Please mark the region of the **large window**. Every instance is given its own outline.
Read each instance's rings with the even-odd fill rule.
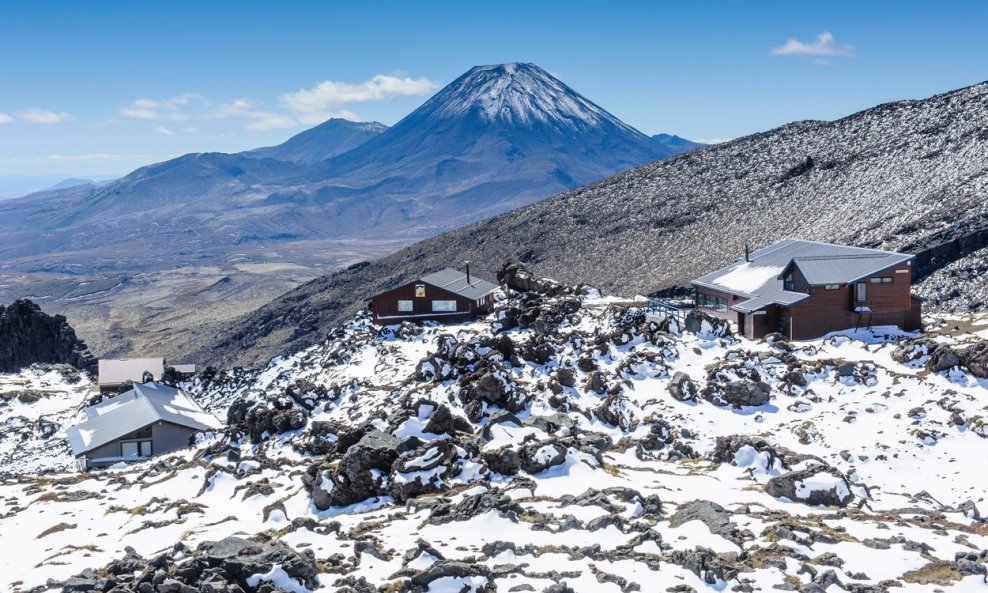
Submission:
[[[697,305],[700,307],[721,312],[727,312],[727,300],[716,296],[701,292],[697,293]]]
[[[454,300],[432,300],[432,312],[457,312],[457,302]]]
[[[865,302],[867,299],[867,284],[863,282],[856,284],[855,297],[856,302]]]
[[[129,441],[121,442],[121,457],[127,458],[148,457],[152,455],[151,440],[145,440],[143,441]]]
[[[795,291],[795,284],[793,275],[791,273],[785,277],[784,282],[784,290],[791,291]]]
[[[409,312],[413,311],[413,300],[398,300],[398,312]]]

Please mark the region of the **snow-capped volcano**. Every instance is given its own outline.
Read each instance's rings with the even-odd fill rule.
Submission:
[[[449,85],[420,108],[418,114],[436,117],[477,117],[490,122],[500,121],[511,125],[526,126],[548,125],[561,129],[584,130],[595,127],[612,126],[631,135],[642,135],[635,130],[534,64],[511,63],[475,67]]]
[[[320,174],[332,176],[331,185],[320,189],[320,195],[340,202],[358,193],[365,208],[367,194],[380,211],[395,212],[399,202],[401,215],[438,228],[463,225],[572,187],[596,181],[610,175],[675,153],[621,121],[533,64],[505,64],[475,67],[451,83],[394,126],[351,151],[320,164]]]

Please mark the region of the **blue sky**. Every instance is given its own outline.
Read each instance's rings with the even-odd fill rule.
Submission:
[[[988,79],[988,2],[953,2],[948,9],[932,2],[494,2],[165,2],[23,2],[3,0],[0,13],[0,174],[112,175],[187,152],[239,150],[278,143],[329,114],[393,124],[444,85],[474,65],[516,61],[534,62],[623,120],[649,134],[668,132],[696,139],[732,138],[800,119],[832,119],[887,101],[928,96]]]

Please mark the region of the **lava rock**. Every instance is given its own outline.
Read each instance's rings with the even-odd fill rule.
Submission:
[[[80,340],[64,316],[44,314],[39,305],[29,300],[21,299],[6,307],[0,305],[0,372],[13,373],[37,363],[66,364],[87,372],[95,374],[97,366],[97,360],[89,351],[84,341]]]
[[[681,371],[677,371],[673,376],[668,386],[668,390],[674,399],[681,401],[690,401],[695,400],[698,393],[697,387],[689,375]]]
[[[853,500],[850,485],[845,477],[836,469],[823,465],[813,465],[804,469],[771,478],[765,485],[765,491],[771,496],[788,498],[790,500],[816,506],[817,505],[844,507]]]
[[[314,505],[320,510],[325,510],[333,506],[346,506],[372,497],[386,494],[385,482],[384,478],[390,473],[393,464],[398,457],[398,441],[392,436],[375,430],[367,433],[344,454],[335,470],[324,469],[320,464],[313,465],[303,477],[303,483],[312,496]]]

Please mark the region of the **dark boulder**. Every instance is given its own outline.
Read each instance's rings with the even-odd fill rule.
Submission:
[[[566,292],[566,287],[555,281],[539,277],[534,274],[523,264],[519,262],[506,262],[497,273],[498,283],[518,292],[532,292],[548,296],[555,296]]]
[[[424,494],[436,493],[445,490],[448,486],[445,480],[458,474],[461,468],[456,445],[448,439],[424,444],[413,450],[404,453],[393,463],[389,483],[389,491],[399,503]]]
[[[530,474],[536,474],[555,466],[562,464],[565,460],[567,451],[565,446],[555,443],[534,443],[524,446],[520,454],[521,458],[521,468],[526,472]]]
[[[342,456],[336,469],[329,469],[319,464],[312,466],[303,477],[303,483],[313,498],[313,502],[318,509],[325,510],[333,506],[347,506],[377,496],[386,494],[386,477],[391,471],[393,464],[398,457],[398,442],[393,436],[374,430],[366,434]]]
[[[453,414],[447,405],[440,405],[431,415],[423,431],[432,434],[446,434],[450,435],[463,434],[473,434],[473,426],[466,418]]]
[[[690,401],[695,400],[698,393],[696,385],[686,373],[678,371],[673,376],[668,386],[668,390],[674,399],[681,401]]]
[[[712,534],[718,535],[739,546],[743,546],[743,541],[737,529],[731,521],[731,513],[718,504],[707,500],[696,500],[681,505],[669,518],[670,526],[674,528],[694,520],[700,521],[706,525]]]
[[[944,344],[939,344],[937,348],[931,352],[925,364],[925,368],[931,372],[939,372],[951,369],[961,364],[961,355],[950,347]]]
[[[835,469],[824,465],[813,465],[807,468],[771,478],[765,485],[765,491],[770,495],[776,497],[784,497],[795,502],[800,502],[815,506],[819,505],[841,507],[847,506],[854,498],[850,485],[845,476]]]
[[[961,355],[963,364],[972,375],[979,378],[988,378],[988,341],[984,341],[969,347],[963,351]]]
[[[518,452],[509,447],[499,449],[484,451],[482,455],[483,461],[491,471],[508,476],[517,474],[521,467],[521,457]]]

